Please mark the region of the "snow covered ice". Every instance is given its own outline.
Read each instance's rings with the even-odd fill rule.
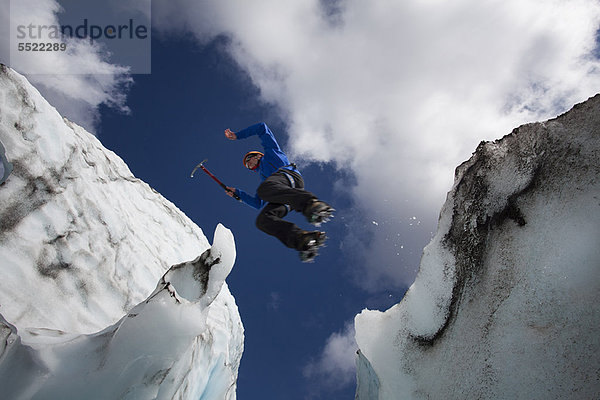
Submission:
[[[522,126],[499,141],[481,143],[472,158],[457,168],[455,182],[441,211],[437,233],[423,253],[418,276],[402,301],[385,312],[365,310],[355,318],[356,337],[359,348],[357,399],[600,399],[600,308],[600,172],[600,94],[555,119]]]
[[[243,349],[243,328],[235,301],[225,281],[235,262],[235,247],[232,233],[222,225],[217,226],[211,246],[201,230],[170,202],[134,176],[120,158],[103,147],[97,139],[78,126],[61,117],[23,77],[6,67],[0,65],[0,140],[13,167],[12,173],[0,188],[0,256],[2,278],[0,284],[0,398],[21,399],[112,398],[145,399],[235,399],[237,372]]]

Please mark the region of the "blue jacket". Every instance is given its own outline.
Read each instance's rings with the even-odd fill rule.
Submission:
[[[260,176],[261,182],[280,169],[286,169],[299,173],[295,166],[291,164],[284,152],[280,148],[272,132],[265,123],[258,123],[242,130],[236,133],[237,139],[243,139],[256,135],[260,138],[264,151],[264,157],[262,158],[256,171]],[[241,199],[245,203],[257,209],[262,208],[266,203],[256,194],[253,196],[237,188],[236,193]]]

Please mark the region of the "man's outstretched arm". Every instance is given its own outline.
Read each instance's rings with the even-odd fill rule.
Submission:
[[[265,123],[257,123],[240,131],[235,133],[228,129],[225,132],[226,137],[232,140],[240,139],[244,139],[251,136],[258,136],[260,139],[264,149],[272,149],[277,151],[281,151],[281,150],[272,132]]]

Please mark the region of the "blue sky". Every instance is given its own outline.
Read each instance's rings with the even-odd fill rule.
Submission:
[[[50,64],[58,73],[27,76],[63,115],[95,132],[104,145],[122,157],[134,172],[190,216],[210,238],[217,223],[224,223],[235,235],[239,259],[228,281],[246,328],[245,351],[240,371],[238,399],[353,398],[353,351],[351,321],[364,307],[384,309],[399,301],[416,274],[421,252],[435,229],[438,213],[452,184],[454,168],[469,157],[481,140],[495,140],[523,123],[551,118],[600,91],[599,47],[600,7],[597,1],[511,0],[500,2],[458,1],[450,3],[437,1],[278,0],[198,2],[155,0],[152,4],[152,74],[129,74],[99,49],[82,42],[73,54],[59,54]],[[244,152],[260,147],[257,139],[231,142],[222,135],[225,127],[236,131],[261,120],[268,123],[290,158],[299,164],[309,189],[338,209],[336,218],[325,226],[330,240],[315,264],[300,264],[295,253],[254,228],[256,211],[225,196],[220,188],[200,172],[191,180],[188,173],[200,161],[208,157],[207,167],[227,184],[252,191],[259,181],[240,165]],[[19,0],[30,17],[47,24],[58,21],[55,0]],[[107,6],[147,7],[150,1],[122,1]],[[103,75],[78,75],[83,67],[102,69]],[[8,1],[2,0],[0,11],[7,22]],[[0,42],[0,54],[6,60],[7,42]]]

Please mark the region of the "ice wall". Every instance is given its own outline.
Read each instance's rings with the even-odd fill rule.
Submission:
[[[24,78],[6,66],[0,66],[0,142],[4,145],[6,161],[14,168],[0,188],[0,385],[0,398],[68,398],[67,393],[77,394],[74,398],[214,398],[235,399],[235,383],[243,346],[243,329],[237,308],[224,280],[236,260],[233,236],[225,227],[217,227],[212,247],[200,229],[170,202],[133,175],[122,160],[82,128],[62,118]]]
[[[455,183],[441,211],[437,234],[424,250],[418,277],[401,302],[385,312],[365,310],[356,317],[356,337],[363,359],[358,362],[358,387],[374,389],[357,393],[357,399],[483,399],[516,398],[531,399],[600,398],[600,359],[594,355],[600,352],[600,275],[600,94],[555,119],[522,126],[498,141],[481,143],[471,159],[457,168]]]

